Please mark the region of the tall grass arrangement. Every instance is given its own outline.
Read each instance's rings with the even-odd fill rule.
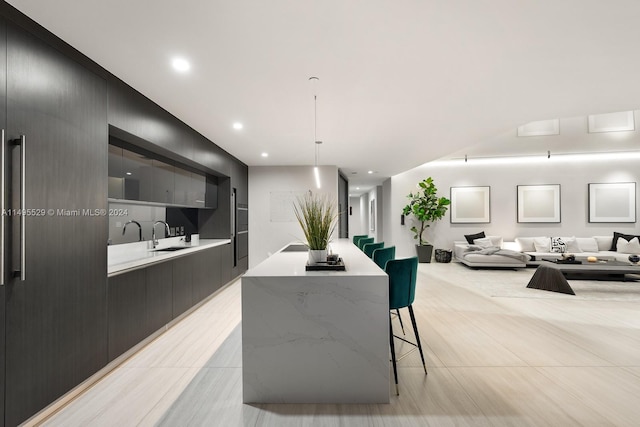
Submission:
[[[306,238],[308,246],[310,250],[322,250],[326,249],[336,226],[338,214],[334,202],[326,195],[315,195],[310,191],[303,197],[298,197],[297,203],[294,203],[294,212]]]

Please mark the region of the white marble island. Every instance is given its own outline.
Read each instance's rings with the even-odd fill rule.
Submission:
[[[376,264],[347,239],[331,243],[334,253],[338,253],[345,263],[347,271],[306,272],[307,253],[298,251],[280,251],[245,273],[242,279],[242,313],[243,403],[389,403],[389,341],[388,277]]]

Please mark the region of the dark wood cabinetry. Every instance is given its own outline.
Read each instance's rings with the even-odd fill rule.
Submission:
[[[109,361],[113,360],[170,322],[173,317],[172,312],[172,282],[173,262],[167,262],[148,267],[108,278],[108,310]]]
[[[171,321],[172,317],[173,282],[172,278],[173,272],[173,265],[170,261],[149,267],[144,270],[146,272],[145,281],[146,279],[145,320],[146,336],[158,330]]]
[[[165,110],[138,92],[133,90],[119,79],[113,77],[109,79],[108,123],[112,126],[153,144],[159,149],[159,153],[174,160],[193,158],[193,138],[189,135],[185,135],[185,125]]]
[[[145,270],[137,270],[132,272],[108,278],[108,358],[110,362],[146,337],[146,330],[144,326],[146,315],[145,309],[146,293],[146,277]]]
[[[222,245],[133,271],[108,278],[108,313],[109,361],[113,360],[155,332],[216,291],[230,280],[229,270],[225,271],[219,267],[230,245]]]
[[[20,209],[22,148],[25,154],[25,207],[38,214],[25,216],[24,240],[19,217],[7,218],[2,237],[7,242],[5,284],[0,291],[0,425],[18,425],[87,379],[117,356],[226,283],[239,273],[233,266],[231,244],[198,254],[199,261],[188,260],[188,256],[107,280],[108,216],[98,213],[107,211],[107,198],[168,202],[184,196],[187,206],[201,207],[201,200],[205,200],[202,218],[210,218],[201,237],[230,238],[230,185],[233,180],[246,203],[246,167],[214,144],[5,2],[0,2],[0,123],[4,129],[7,209]],[[111,132],[130,138],[166,158],[175,170],[155,177],[152,159],[127,156],[123,149],[110,151],[109,136]],[[188,184],[175,172],[178,163],[189,166]],[[26,279],[13,278],[13,270],[20,270]],[[157,180],[163,184],[155,190],[151,183]],[[24,267],[19,255],[25,247]],[[109,158],[118,157],[112,168]]]
[[[10,265],[13,270],[19,270],[25,279],[12,278],[5,287],[6,349],[5,373],[5,425],[17,425],[90,376],[107,363],[106,255],[107,216],[88,214],[107,208],[107,168],[106,81],[92,73],[29,33],[10,23],[6,24],[6,138],[20,144],[7,150],[8,164],[12,168],[11,209],[29,208],[33,214],[13,217],[8,231],[12,255]]]
[[[5,405],[5,366],[5,311],[6,291],[7,287],[5,284],[8,279],[8,272],[4,270],[0,290],[0,425],[4,425]],[[2,139],[1,143],[6,145],[6,38],[6,25],[4,20],[0,18],[0,126],[1,130],[0,135]],[[0,240],[4,245],[7,240],[7,234],[8,230],[5,225],[6,217],[4,215],[2,225],[0,228]],[[5,266],[8,265],[9,258],[7,253],[1,253],[0,256],[4,257],[3,261]],[[6,165],[5,157],[7,150],[3,147],[3,152],[2,161]],[[5,175],[2,179],[2,185],[6,186],[4,181],[9,177]],[[6,204],[6,196],[4,202]],[[4,208],[7,205],[3,204]]]
[[[194,297],[193,296],[193,267],[194,263],[191,256],[179,258],[173,261],[173,318],[177,317],[193,306]]]

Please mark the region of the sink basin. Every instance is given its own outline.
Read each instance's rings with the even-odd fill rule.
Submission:
[[[187,249],[187,247],[181,246],[177,247],[176,246],[172,247],[168,247],[159,249],[154,249],[154,251],[169,252],[176,251],[180,250]]]
[[[306,252],[309,250],[307,246],[302,244],[291,244],[281,250],[283,251],[281,252]]]

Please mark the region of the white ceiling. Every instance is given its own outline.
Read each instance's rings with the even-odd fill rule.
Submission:
[[[350,187],[378,185],[386,178],[442,156],[499,143],[504,151],[518,150],[500,142],[518,126],[531,121],[637,109],[640,103],[640,2],[636,0],[394,0],[226,0],[11,0],[7,1],[250,166],[263,165],[309,165],[314,163],[314,91],[317,95],[317,139],[322,140],[319,163],[337,165],[350,180]],[[193,68],[185,75],[176,74],[169,64],[175,54],[189,59]],[[245,124],[240,132],[231,127],[235,120]],[[315,89],[308,79],[312,75],[321,79]]]

